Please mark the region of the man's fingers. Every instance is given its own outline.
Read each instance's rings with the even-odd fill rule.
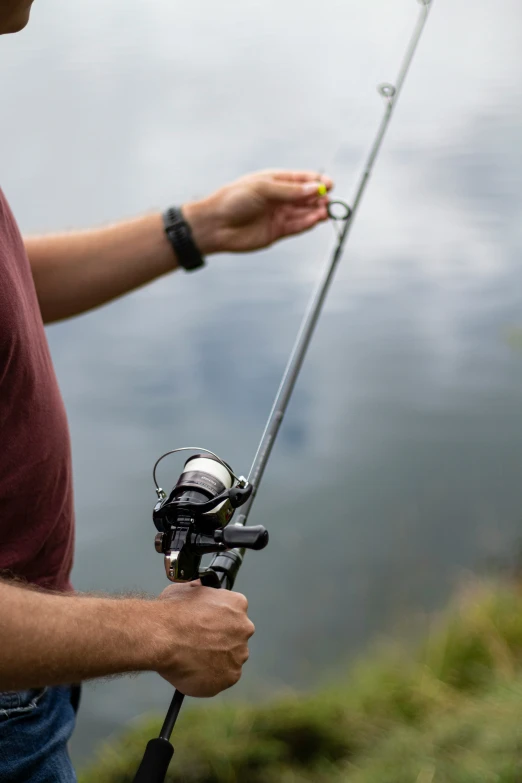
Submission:
[[[330,200],[328,196],[319,195],[319,196],[314,194],[308,198],[303,201],[299,206],[310,207],[318,206],[323,205],[328,205]]]
[[[272,175],[275,180],[299,183],[316,182],[322,183],[326,186],[327,190],[331,190],[334,184],[332,179],[326,175],[316,171],[289,171],[281,170],[279,171],[275,171]]]
[[[304,220],[312,215],[328,218],[328,201],[320,201],[316,201],[312,204],[283,204],[279,209],[279,217],[282,224],[292,223],[296,221]]]
[[[328,220],[328,213],[326,207],[321,207],[322,208],[313,211],[307,210],[305,213],[288,218],[283,225],[284,234],[288,236],[302,233],[312,228],[319,223]]]
[[[304,182],[290,182],[272,179],[260,182],[258,188],[262,195],[269,200],[283,202],[302,202],[311,198],[318,198],[325,193],[321,191],[326,186],[316,180]]]
[[[282,204],[279,208],[280,217],[283,222],[287,222],[302,219],[314,214],[319,214],[328,216],[328,199],[315,199],[311,202]]]
[[[316,171],[298,171],[275,170],[263,172],[259,175],[258,187],[263,196],[268,199],[283,202],[290,202],[313,203],[314,199],[324,198],[328,192],[332,189],[334,184],[331,178]]]

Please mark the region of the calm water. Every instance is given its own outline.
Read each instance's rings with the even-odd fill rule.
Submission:
[[[266,523],[272,534],[270,549],[249,557],[238,586],[248,593],[257,630],[246,675],[234,695],[254,699],[273,690],[309,687],[410,613],[440,606],[461,577],[513,552],[522,529],[522,285],[522,152],[522,9],[517,1],[474,0],[438,0],[385,148],[274,453],[252,521]],[[250,1],[94,0],[81,3],[36,0],[31,28],[0,43],[2,118],[1,182],[26,232],[96,225],[203,194],[232,177],[266,166],[326,168],[338,181],[337,195],[350,197],[382,108],[375,84],[393,79],[418,9],[413,0]],[[173,276],[98,312],[49,329],[49,338],[70,417],[75,461],[78,532],[75,584],[83,590],[159,592],[164,586],[163,563],[153,550],[151,466],[166,449],[196,443],[220,452],[240,472],[247,471],[314,280],[334,238],[329,225],[313,234],[248,258],[215,257],[202,274]],[[87,757],[96,741],[146,710],[165,708],[171,693],[153,675],[88,687],[75,744],[76,759]],[[163,485],[177,478],[175,462],[162,470]]]

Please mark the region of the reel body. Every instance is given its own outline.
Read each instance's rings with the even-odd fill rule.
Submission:
[[[230,467],[213,453],[202,450],[203,454],[195,454],[187,460],[181,476],[168,497],[156,484],[159,500],[153,511],[153,521],[158,531],[155,541],[155,547],[158,552],[164,554],[166,575],[172,582],[187,582],[201,578],[204,584],[221,587],[222,580],[218,572],[228,571],[229,567],[237,571],[242,559],[241,553],[229,551],[236,549],[262,549],[268,544],[268,533],[263,526],[245,527],[238,525],[229,525],[236,509],[248,501],[253,494],[253,486],[242,478],[237,478]],[[204,554],[229,553],[226,559],[220,564],[217,557],[209,569],[201,570],[201,560]]]

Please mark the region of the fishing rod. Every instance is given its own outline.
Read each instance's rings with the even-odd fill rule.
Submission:
[[[338,230],[338,240],[305,314],[264,431],[247,478],[235,475],[231,467],[217,455],[207,449],[186,447],[172,450],[161,456],[154,466],[153,475],[158,501],[153,512],[153,520],[158,531],[155,540],[155,549],[164,556],[166,575],[170,581],[181,583],[200,579],[205,586],[232,590],[247,549],[262,550],[268,545],[268,531],[262,526],[247,527],[247,521],[327,295],[384,139],[431,10],[432,0],[418,0],[422,7],[395,84],[383,83],[377,87],[385,102],[385,111],[370,151],[351,208],[343,201],[329,201],[328,216],[341,226]],[[185,697],[176,690],[158,738],[150,741],[133,783],[164,783],[174,750],[170,740]],[[159,464],[164,458],[183,452],[191,452],[178,481],[168,496],[159,485],[156,475]],[[208,566],[201,569],[202,556],[210,554],[215,555]],[[234,524],[230,524],[237,508],[241,510]],[[320,185],[320,195],[326,195],[326,186]]]

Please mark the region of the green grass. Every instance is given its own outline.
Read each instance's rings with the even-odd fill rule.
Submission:
[[[417,651],[409,652],[396,644],[367,656],[365,662],[353,667],[343,683],[310,695],[281,699],[264,706],[212,705],[186,712],[176,731],[176,756],[167,780],[171,783],[522,783],[522,593],[516,585],[482,584],[467,589],[444,615],[433,620],[428,636]],[[120,739],[102,750],[96,763],[80,776],[80,783],[131,783],[147,740],[158,733],[159,720],[152,720],[124,733]]]

